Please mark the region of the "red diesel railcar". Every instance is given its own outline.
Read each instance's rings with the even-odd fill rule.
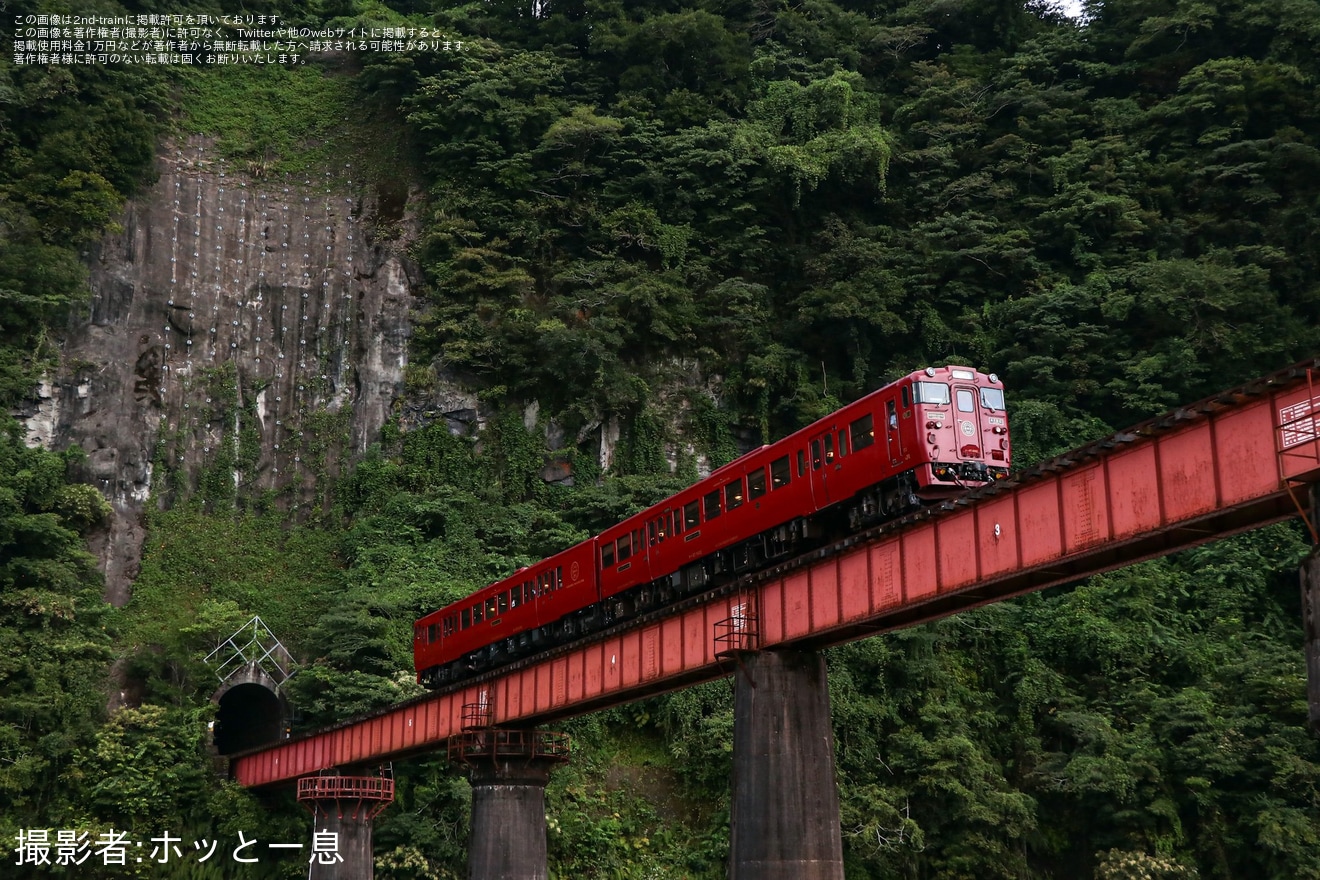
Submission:
[[[420,682],[435,687],[642,613],[843,533],[1006,476],[1011,456],[1003,392],[996,376],[950,365],[913,373],[768,446],[750,452],[687,489],[573,547],[421,619],[415,626],[415,663]]]

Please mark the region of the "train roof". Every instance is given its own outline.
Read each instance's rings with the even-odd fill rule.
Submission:
[[[593,537],[527,566],[521,567],[509,575],[483,586],[437,610],[429,613],[418,620],[418,625],[427,620],[442,617],[474,602],[484,599],[487,595],[497,593],[515,583],[520,583],[554,567],[563,564],[576,554],[585,553],[590,557],[594,550],[595,537]]]

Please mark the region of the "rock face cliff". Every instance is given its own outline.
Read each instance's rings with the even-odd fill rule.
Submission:
[[[98,541],[110,601],[122,604],[137,573],[146,504],[166,504],[183,494],[260,498],[288,507],[316,503],[326,478],[373,442],[401,391],[409,331],[411,266],[396,246],[374,239],[370,229],[402,221],[402,204],[388,217],[351,182],[351,168],[291,178],[253,178],[227,167],[200,139],[170,149],[161,158],[156,186],[126,207],[121,229],[88,254],[92,300],[65,333],[60,370],[42,386],[40,403],[28,421],[29,441],[57,449],[77,444],[87,452],[84,476],[100,488],[114,507],[113,519]]]

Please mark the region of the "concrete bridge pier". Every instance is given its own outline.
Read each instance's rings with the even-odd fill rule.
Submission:
[[[300,851],[309,853],[308,880],[370,880],[374,875],[372,832],[374,818],[393,802],[395,781],[389,776],[351,776],[321,775],[298,780],[298,800],[313,813],[312,846]]]
[[[1316,546],[1300,565],[1301,604],[1304,634],[1304,649],[1307,666],[1309,720],[1312,731],[1320,735],[1320,546]],[[1320,483],[1311,487],[1310,494],[1311,501],[1308,524],[1313,528],[1320,528]]]
[[[1307,685],[1310,726],[1313,732],[1320,734],[1320,548],[1316,548],[1301,564],[1300,573],[1305,656],[1307,667]]]
[[[813,651],[782,650],[741,654],[735,678],[735,711],[729,880],[843,880],[843,867],[839,806],[834,767],[834,744],[824,657]]]
[[[545,790],[552,767],[569,759],[569,745],[567,735],[540,731],[487,729],[467,731],[450,739],[449,756],[467,766],[472,787],[472,806],[468,860],[468,880],[544,880],[548,879],[545,809]]]

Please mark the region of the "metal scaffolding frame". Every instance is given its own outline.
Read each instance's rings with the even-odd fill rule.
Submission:
[[[251,619],[220,644],[203,661],[214,670],[222,683],[227,681],[243,669],[255,666],[271,678],[277,685],[281,685],[296,672],[297,664],[284,646],[259,617],[254,615]]]

